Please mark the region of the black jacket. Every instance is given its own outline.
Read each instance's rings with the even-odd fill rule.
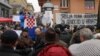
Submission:
[[[21,56],[15,52],[14,49],[8,46],[6,46],[2,45],[1,47],[0,45],[0,56]]]
[[[43,37],[36,37],[36,42],[33,47],[34,47],[35,51],[34,53],[33,51],[33,55],[36,56],[37,56],[37,55],[42,49],[45,45],[45,41]]]
[[[60,36],[60,40],[61,40],[68,44],[69,45],[72,35],[71,33],[67,32],[62,32]]]

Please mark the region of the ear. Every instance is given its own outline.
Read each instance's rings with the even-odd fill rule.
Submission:
[[[84,40],[84,38],[81,34],[80,36],[80,41],[83,42]]]

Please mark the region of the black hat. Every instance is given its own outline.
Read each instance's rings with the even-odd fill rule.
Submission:
[[[1,41],[4,43],[10,43],[15,42],[18,38],[18,36],[16,32],[12,30],[8,30],[4,32],[1,36]]]

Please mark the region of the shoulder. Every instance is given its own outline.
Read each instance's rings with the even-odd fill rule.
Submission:
[[[89,56],[96,55],[96,56],[100,55],[99,52],[100,54],[99,49],[100,51],[100,45],[96,43],[99,43],[100,41],[100,40],[92,39],[93,40],[88,40],[81,43],[77,46],[75,47],[73,46],[71,50],[70,48],[70,53],[71,51],[72,55],[78,56],[77,55],[81,56],[80,55],[88,56],[91,55]],[[73,49],[74,48],[76,49]],[[73,52],[73,50],[74,50],[74,51]]]
[[[71,45],[70,45],[68,49],[70,50],[71,49],[77,49],[75,48],[79,46],[79,44],[73,44]]]
[[[62,46],[56,45],[51,47],[50,47],[47,52],[48,55],[57,56],[69,56],[69,54],[68,49]]]
[[[0,52],[0,55],[3,56],[22,56],[16,53],[14,53],[4,52]]]
[[[70,45],[68,49],[69,49],[69,50],[72,54],[75,53],[76,53],[77,49],[77,47],[81,44],[73,44],[71,45]]]
[[[22,56],[16,53],[14,53],[13,56]]]
[[[64,51],[63,47],[59,46],[54,46],[50,48],[49,47],[48,52],[56,52],[54,51],[59,52],[60,52]]]
[[[51,45],[46,46],[39,54],[39,56],[42,56],[40,55],[45,56],[45,55],[48,56],[71,56],[71,55],[68,50],[68,49],[62,46],[58,45],[51,44]]]
[[[88,40],[81,43],[80,44],[79,46],[87,46],[90,47],[88,46],[93,45],[98,46],[97,42],[98,44],[100,41],[100,40],[96,39],[90,39],[92,40]],[[99,46],[100,46],[100,45],[99,44]]]

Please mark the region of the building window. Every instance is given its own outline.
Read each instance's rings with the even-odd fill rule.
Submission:
[[[95,0],[85,0],[85,8],[91,10],[91,9],[95,9]]]
[[[68,0],[60,0],[60,7],[68,7]]]
[[[5,10],[5,17],[9,17],[9,10]]]
[[[3,7],[1,10],[1,16],[4,17],[5,17],[5,9]]]
[[[17,8],[13,8],[13,13],[14,15],[18,13],[15,12],[17,12]]]

